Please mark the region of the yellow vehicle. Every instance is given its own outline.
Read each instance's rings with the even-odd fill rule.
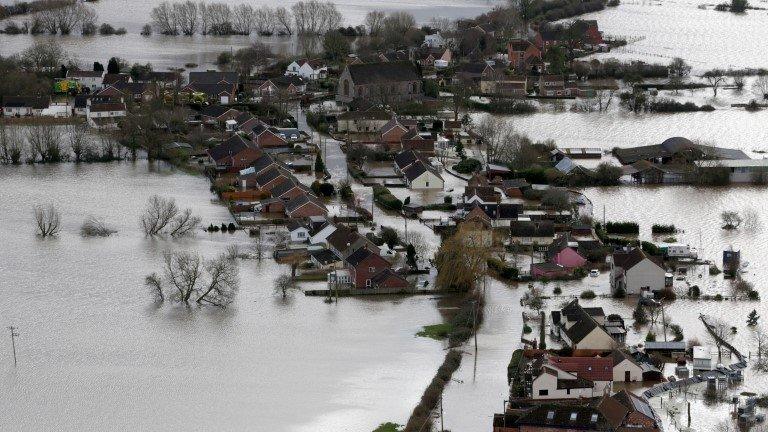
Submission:
[[[61,78],[63,79],[57,79],[54,83],[54,94],[67,94],[74,95],[78,94],[82,92],[82,86],[80,82],[72,79]]]

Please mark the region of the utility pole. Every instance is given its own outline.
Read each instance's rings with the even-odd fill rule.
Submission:
[[[443,392],[441,392],[440,401],[440,410],[441,428],[441,432],[444,432],[444,428],[443,411]]]
[[[477,304],[476,300],[472,300],[473,308],[473,327],[474,343],[475,353],[477,353],[478,346],[477,343],[477,328],[476,328]]]
[[[407,247],[408,241],[408,218],[404,211],[403,213],[405,224],[405,231],[404,233],[405,237],[405,241]]]
[[[603,229],[605,229],[606,219],[606,212],[605,205],[603,205]]]
[[[17,360],[15,344],[15,337],[19,337],[19,333],[16,331],[16,327],[12,326],[9,326],[8,329],[10,330],[10,334],[12,342],[12,349],[13,353],[14,365],[15,367],[17,364]]]

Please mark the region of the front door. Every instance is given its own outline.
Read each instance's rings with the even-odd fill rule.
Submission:
[[[631,382],[630,371],[625,371],[624,376],[624,381],[626,382]]]

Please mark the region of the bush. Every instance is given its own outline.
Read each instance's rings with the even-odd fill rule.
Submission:
[[[151,36],[152,34],[152,26],[149,24],[145,24],[142,28],[142,30],[140,34],[143,36]]]
[[[701,295],[701,291],[698,285],[694,285],[690,287],[689,287],[687,292],[688,296],[689,296],[694,299],[698,299]]]
[[[27,31],[26,27],[21,27],[15,22],[11,21],[6,24],[6,25],[4,29],[4,33],[7,34],[12,35],[25,34]]]
[[[613,298],[620,299],[622,299],[626,297],[626,292],[624,288],[620,287],[619,288],[615,290],[613,294]]]
[[[526,334],[530,334],[532,332],[532,328],[527,324],[525,324],[523,328],[523,333]]]
[[[755,290],[750,290],[747,295],[748,299],[752,301],[756,301],[760,300],[760,296],[759,292]]]
[[[674,341],[678,342],[683,340],[684,338],[683,330],[681,326],[676,324],[671,324],[669,328],[670,328],[670,330],[673,335],[673,341]]]
[[[655,234],[673,234],[677,232],[676,228],[673,224],[667,225],[657,224],[653,224],[652,227],[652,233]]]
[[[489,258],[487,261],[487,266],[491,269],[495,271],[500,278],[508,280],[514,280],[518,278],[519,273],[519,269],[507,265],[501,261],[495,258]]]
[[[723,296],[721,294],[717,294],[712,298],[716,301],[721,301],[723,300]]]
[[[452,204],[453,201],[452,196],[448,195],[446,195],[443,200],[445,204]]]
[[[709,268],[709,275],[717,275],[723,272],[715,265],[711,265]]]
[[[639,234],[639,225],[635,222],[607,222],[605,228],[606,232],[609,234],[632,234],[636,235]]]
[[[654,244],[650,242],[645,241],[641,241],[641,246],[642,250],[648,254],[658,256],[662,255],[662,251]]]
[[[373,186],[374,201],[386,209],[394,211],[400,211],[403,205],[402,201],[393,195],[391,193],[388,188],[380,185]]]
[[[590,290],[586,290],[582,292],[580,296],[581,299],[592,299],[596,298],[596,295],[594,291]]]
[[[559,286],[554,288],[553,293],[554,295],[558,295],[562,294],[562,290]]]
[[[115,34],[115,30],[111,25],[107,23],[103,23],[99,28],[99,34],[102,35],[111,35]]]
[[[325,197],[329,197],[333,196],[335,192],[335,188],[333,184],[326,182],[325,182],[320,185],[320,193]]]
[[[482,164],[479,160],[471,158],[466,158],[461,161],[457,164],[453,166],[453,169],[459,173],[465,174],[469,174],[478,171],[482,168]]]
[[[654,332],[650,331],[649,331],[645,339],[646,342],[655,342],[656,340],[656,336]]]

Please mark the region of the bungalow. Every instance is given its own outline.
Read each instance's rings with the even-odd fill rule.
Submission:
[[[578,304],[578,299],[574,299],[559,311],[551,312],[552,322],[552,331],[555,336],[561,338],[564,344],[575,350],[583,350],[600,352],[614,350],[619,344],[605,329],[605,315],[601,308],[583,308]]]
[[[409,287],[409,283],[406,279],[389,268],[387,268],[374,275],[371,279],[371,287],[381,289],[396,289],[403,290]]]
[[[587,260],[577,252],[578,244],[577,242],[570,242],[567,235],[563,235],[555,239],[548,249],[546,255],[549,262],[556,264],[568,269],[583,267],[587,262]]]
[[[131,75],[124,73],[108,73],[103,76],[102,81],[102,88],[107,88],[108,86],[112,86],[118,83],[132,83],[133,81]]]
[[[235,119],[239,117],[244,113],[235,109],[219,105],[211,105],[204,108],[200,113],[201,121],[206,124],[212,124],[223,125],[226,121]]]
[[[726,170],[729,174],[729,181],[732,183],[745,183],[764,184],[768,179],[768,159],[742,159],[738,160],[725,160],[717,161],[707,160],[695,161],[696,168],[701,172],[720,170]]]
[[[422,100],[423,95],[422,78],[411,62],[399,62],[387,63],[361,64],[347,65],[341,75],[339,81],[336,97],[338,101],[347,103],[357,98],[367,98],[374,101],[385,104],[409,102]]]
[[[402,120],[395,116],[392,116],[389,121],[382,126],[379,131],[381,141],[385,143],[395,143],[400,144],[405,134],[411,131],[416,131],[417,126],[415,122]]]
[[[286,179],[275,186],[271,191],[272,198],[278,198],[286,201],[311,192],[311,189],[297,180],[293,179]]]
[[[665,288],[665,275],[666,271],[662,265],[656,258],[648,256],[641,248],[627,248],[612,253],[610,279],[612,294],[620,290],[629,295],[638,295],[645,291],[659,291]]]
[[[343,225],[338,225],[334,231],[325,239],[329,249],[342,259],[345,259],[358,249],[365,248],[374,253],[379,255],[379,248],[365,237]]]
[[[574,96],[571,88],[567,88],[565,76],[561,75],[540,75],[538,85],[539,95],[545,97],[569,97]]]
[[[144,75],[137,77],[136,82],[146,83],[150,83],[162,89],[172,89],[180,86],[181,80],[181,75],[179,72],[171,71],[151,71]]]
[[[287,217],[292,218],[306,218],[312,216],[327,216],[328,212],[327,208],[320,200],[310,193],[305,193],[289,200],[285,204],[285,212]]]
[[[644,160],[639,160],[629,165],[622,166],[622,175],[631,177],[634,182],[642,184],[672,184],[685,183],[693,180],[695,173],[691,168],[685,165],[665,165],[657,164]]]
[[[291,242],[298,243],[302,243],[307,241],[310,237],[309,232],[309,228],[301,220],[291,219],[287,221],[286,226],[288,230],[290,236]]]
[[[493,432],[572,432],[576,431],[589,432],[603,432],[609,430],[604,416],[596,408],[587,405],[559,404],[549,403],[545,405],[535,405],[521,413],[512,411],[502,414],[495,414],[493,421]]]
[[[88,88],[90,93],[95,93],[97,90],[102,88],[103,84],[104,71],[99,71],[77,70],[70,69],[67,72],[66,78],[77,80],[83,88]]]
[[[578,377],[593,382],[593,395],[602,395],[611,391],[613,379],[613,359],[606,357],[567,357],[544,355],[545,364]]]
[[[409,189],[437,189],[442,190],[444,186],[444,180],[433,167],[429,164],[420,160],[408,166],[403,172],[404,178]]]
[[[415,150],[422,153],[435,154],[435,140],[430,135],[424,136],[415,130],[411,129],[402,136],[401,145],[402,150]]]
[[[465,204],[483,204],[498,203],[501,199],[501,195],[493,186],[469,186],[465,188],[463,196],[462,197]]]
[[[204,94],[210,103],[228,104],[236,101],[237,93],[235,84],[225,83],[211,83],[209,84],[197,82],[192,82],[180,90],[184,93],[194,93],[196,92]]]
[[[345,112],[338,115],[337,122],[336,131],[340,133],[374,133],[378,131],[383,127],[388,124],[392,118],[392,114],[380,108],[373,108],[373,109],[362,111],[363,110]]]
[[[43,110],[49,107],[50,103],[50,97],[8,96],[3,97],[2,109],[3,117],[41,116]]]
[[[571,269],[562,266],[558,264],[547,262],[543,262],[539,263],[532,263],[530,266],[530,274],[533,279],[555,279],[568,276],[572,274]]]
[[[125,103],[121,102],[99,102],[94,99],[90,99],[87,101],[86,116],[89,120],[96,118],[108,118],[125,117],[127,111]]]
[[[106,85],[103,90],[99,91],[97,94],[101,96],[124,97],[137,102],[148,101],[154,98],[157,94],[157,88],[152,84],[123,81],[119,81],[112,84]]]
[[[365,247],[361,247],[346,257],[346,262],[355,288],[369,288],[373,287],[373,279],[381,272],[391,268],[391,264],[377,253],[372,252]]]
[[[508,198],[523,198],[525,191],[531,189],[531,185],[523,178],[518,178],[514,179],[508,179],[502,181],[501,189]]]
[[[328,67],[321,59],[300,59],[294,61],[287,66],[285,74],[287,76],[298,76],[310,80],[316,80],[326,78],[328,73]]]
[[[288,146],[288,142],[280,133],[277,128],[267,126],[263,123],[259,123],[250,130],[246,131],[252,138],[258,147],[263,148],[283,147]]]
[[[256,176],[254,185],[256,189],[266,193],[271,193],[272,189],[276,187],[285,180],[293,180],[293,175],[281,167],[272,167],[257,176]]]
[[[237,86],[239,83],[239,74],[235,72],[204,71],[206,72],[189,72],[189,84],[227,84],[233,86]]]
[[[540,221],[531,221],[520,220],[511,222],[510,227],[510,243],[526,246],[531,246],[535,245],[542,246],[547,246],[553,242],[554,232],[554,222],[544,220]]]
[[[236,134],[225,141],[212,148],[207,150],[209,161],[214,164],[217,170],[241,170],[247,167],[256,160],[261,157],[262,153],[249,139],[238,134]]]

